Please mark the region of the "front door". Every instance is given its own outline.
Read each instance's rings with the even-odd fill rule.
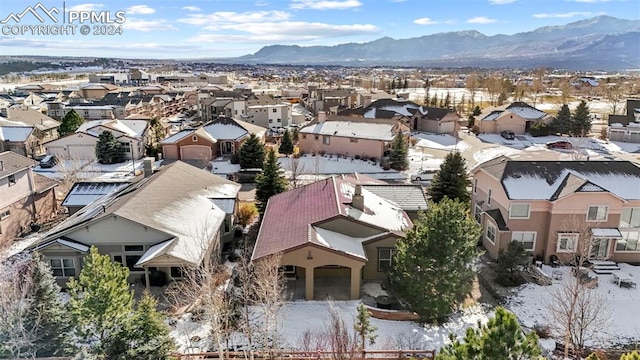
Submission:
[[[222,154],[228,155],[233,153],[233,143],[228,141],[226,141],[221,143],[221,150]]]
[[[607,259],[609,254],[609,238],[593,238],[591,248],[590,258],[600,260]]]

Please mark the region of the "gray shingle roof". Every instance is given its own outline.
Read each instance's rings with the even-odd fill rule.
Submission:
[[[8,151],[0,153],[0,160],[1,164],[0,171],[0,178],[3,178],[13,174],[17,173],[35,165],[35,161],[26,157],[20,155],[14,152]]]

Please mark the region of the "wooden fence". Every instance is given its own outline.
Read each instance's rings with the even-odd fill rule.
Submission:
[[[299,360],[359,359],[393,360],[417,358],[418,359],[434,359],[436,354],[436,350],[368,350],[363,352],[358,352],[354,354],[345,354],[327,351],[309,352],[299,351],[268,353],[253,353],[253,359],[258,360],[271,360],[276,359]],[[220,359],[218,352],[202,352],[204,353],[182,354],[173,354],[173,358],[179,360]],[[250,358],[249,353],[241,352],[224,352],[224,359],[246,359]]]

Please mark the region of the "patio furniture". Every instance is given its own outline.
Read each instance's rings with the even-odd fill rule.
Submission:
[[[633,277],[631,273],[627,275],[614,273],[612,274],[613,278],[613,282],[619,286],[619,287],[632,288],[636,288],[637,284],[633,281]]]
[[[550,264],[552,267],[556,267],[560,266],[560,261],[557,255],[551,255],[550,258]]]

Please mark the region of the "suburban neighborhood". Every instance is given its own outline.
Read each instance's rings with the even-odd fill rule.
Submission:
[[[637,70],[574,70],[553,57],[548,64],[512,66],[513,59],[495,61],[495,65],[461,66],[472,58],[460,48],[460,58],[443,56],[451,65],[434,67],[410,60],[394,62],[394,53],[403,54],[393,38],[381,38],[389,59],[371,62],[365,57],[374,45],[362,45],[362,64],[306,63],[305,52],[316,46],[294,46],[288,63],[277,58],[289,45],[269,45],[253,55],[219,62],[197,56],[174,59],[16,55],[0,56],[0,270],[0,359],[373,359],[638,359],[640,283],[640,76]],[[310,2],[291,0],[292,10],[364,6],[358,1]],[[567,25],[577,38],[584,29],[617,37],[598,22],[614,21],[606,17]],[[200,6],[180,7],[198,27],[204,24]],[[615,19],[620,34],[638,29],[637,20]],[[210,19],[240,23],[241,13],[215,13]],[[135,15],[152,15],[156,10],[145,4],[126,8]],[[542,34],[568,31],[560,26],[535,29],[536,38]],[[453,25],[423,17],[414,25]],[[266,10],[279,25],[285,10]],[[484,35],[461,31],[481,43]],[[257,10],[244,15],[264,19]],[[493,24],[485,18],[469,24]],[[514,58],[521,44],[513,42]],[[489,2],[496,7],[512,3]]]

